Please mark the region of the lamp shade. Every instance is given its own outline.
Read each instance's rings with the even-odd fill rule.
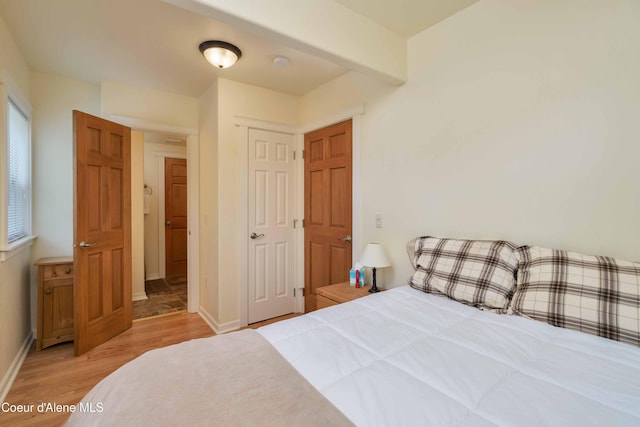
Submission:
[[[199,49],[208,62],[218,68],[228,68],[235,64],[238,59],[243,55],[239,48],[232,44],[222,41],[215,40],[213,41],[205,41],[200,44]]]
[[[381,244],[375,243],[369,243],[366,247],[363,253],[360,258],[359,263],[365,266],[377,268],[390,266],[391,264]]]

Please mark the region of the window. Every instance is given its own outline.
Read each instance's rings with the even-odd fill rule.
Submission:
[[[26,115],[9,99],[8,104],[8,175],[9,193],[8,200],[8,214],[7,218],[8,226],[8,244],[26,236],[29,232],[27,215],[30,197],[28,176],[29,168],[29,121]]]
[[[4,261],[31,244],[34,238],[31,234],[31,107],[26,99],[4,70],[0,76],[0,128],[3,132],[0,136],[0,168],[3,184],[0,188],[0,261]]]

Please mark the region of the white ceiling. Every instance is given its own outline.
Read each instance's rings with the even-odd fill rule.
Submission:
[[[412,36],[445,19],[479,0],[333,0],[352,10],[407,38]]]
[[[157,0],[0,0],[0,14],[31,68],[36,71],[58,74],[97,84],[104,80],[112,80],[197,97],[219,76],[300,96],[344,73],[347,69],[323,59],[268,41],[209,18]],[[478,0],[335,0],[347,7],[406,37],[413,35]],[[231,41],[242,49],[243,55],[240,61],[230,69],[218,70],[208,64],[197,50],[200,42],[213,39]],[[285,68],[276,67],[272,61],[277,54],[290,57],[290,64]]]

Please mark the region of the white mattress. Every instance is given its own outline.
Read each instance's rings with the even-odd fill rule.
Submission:
[[[537,426],[546,425],[569,426],[640,426],[640,348],[518,317],[483,312],[445,298],[422,293],[407,286],[394,289],[267,326],[258,330],[316,388],[358,426],[449,426]]]

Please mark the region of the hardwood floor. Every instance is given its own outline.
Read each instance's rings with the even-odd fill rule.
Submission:
[[[44,402],[65,405],[77,404],[86,393],[102,379],[118,368],[146,351],[193,339],[216,335],[198,314],[178,313],[135,321],[131,329],[77,358],[73,356],[73,343],[60,344],[38,352],[33,345],[5,400],[10,404],[35,405],[34,411],[25,413],[8,413],[0,412],[0,425],[35,426],[56,426],[64,424],[69,417],[70,413],[37,413],[37,405]]]
[[[73,357],[73,343],[64,343],[36,352],[34,343],[27,356],[5,401],[13,405],[35,405],[33,411],[24,413],[7,413],[0,411],[0,426],[10,425],[21,426],[62,426],[71,415],[67,412],[57,413],[51,412],[39,413],[36,407],[41,403],[55,403],[61,405],[73,405],[78,403],[87,392],[106,376],[121,366],[147,351],[197,338],[209,337],[215,334],[198,314],[179,312],[134,321],[131,329],[79,357]],[[256,323],[247,327],[254,328],[299,315],[292,314]]]

